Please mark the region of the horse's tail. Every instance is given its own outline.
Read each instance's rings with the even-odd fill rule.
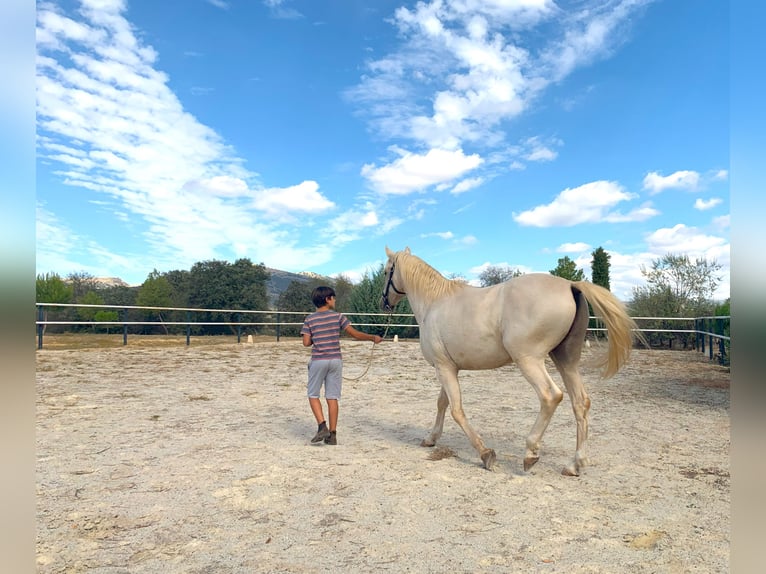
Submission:
[[[600,317],[606,325],[608,336],[608,351],[604,356],[597,360],[597,366],[603,369],[603,377],[608,378],[616,374],[628,360],[633,346],[634,331],[638,326],[628,314],[623,303],[616,298],[609,290],[590,282],[584,281],[573,282],[573,288],[581,292],[592,307],[596,315]],[[640,332],[635,331],[637,338],[642,339]]]

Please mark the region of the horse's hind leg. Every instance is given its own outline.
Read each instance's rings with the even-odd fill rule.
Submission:
[[[589,318],[588,308],[580,291],[574,291],[577,308],[576,315],[567,337],[555,348],[551,351],[550,355],[561,375],[570,398],[577,425],[577,436],[575,456],[571,464],[563,469],[562,474],[573,476],[578,476],[580,471],[587,463],[586,451],[588,435],[588,414],[590,407],[590,400],[585,390],[579,368],[579,364]]]
[[[433,447],[442,434],[446,409],[449,404],[449,399],[443,387],[442,386],[437,402],[437,411],[435,423],[430,433],[421,441],[421,446]]]
[[[559,370],[570,398],[576,421],[577,427],[576,449],[573,461],[561,471],[563,475],[578,476],[582,467],[586,466],[588,461],[586,452],[588,435],[588,414],[591,402],[585,390],[578,366],[579,360],[579,352],[575,361],[571,358],[558,348],[551,353],[551,357]]]
[[[552,416],[563,397],[563,393],[551,378],[546,369],[542,359],[522,359],[517,361],[517,365],[524,376],[536,391],[540,402],[540,410],[526,441],[526,451],[523,463],[525,471],[529,470],[539,459],[540,441],[551,420]]]

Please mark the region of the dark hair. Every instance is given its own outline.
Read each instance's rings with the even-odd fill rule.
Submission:
[[[318,286],[313,290],[312,295],[312,300],[314,305],[318,308],[326,305],[326,298],[335,296],[335,292],[333,288],[325,286]]]

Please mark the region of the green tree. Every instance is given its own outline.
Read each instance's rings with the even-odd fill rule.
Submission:
[[[266,284],[270,276],[263,264],[254,265],[248,258],[238,259],[234,264],[223,261],[214,260],[195,263],[190,271],[189,282],[189,303],[191,307],[215,310],[268,310],[268,302]],[[203,314],[200,320],[204,322],[226,322],[240,320],[238,314],[227,311],[212,311]],[[218,326],[211,326],[204,331],[214,334],[229,332],[234,327]]]
[[[302,322],[306,315],[315,310],[311,297],[315,285],[306,281],[294,280],[288,286],[279,296],[277,305],[280,312],[290,312],[280,316],[280,322],[293,323],[298,323]],[[300,331],[300,326],[282,326],[279,334],[287,336],[298,336]],[[299,311],[302,315],[292,314]]]
[[[174,270],[166,273],[162,274],[171,286],[171,306],[181,308],[186,308],[191,307],[190,301],[191,285],[191,273],[187,270]]]
[[[119,320],[119,315],[117,311],[113,310],[108,311],[104,310],[99,310],[95,313],[94,320],[97,322],[115,322]],[[110,325],[105,325],[104,327],[107,334],[109,333],[110,329]],[[97,325],[93,327],[96,329]]]
[[[640,269],[646,280],[646,285],[633,288],[632,299],[629,305],[632,315],[639,317],[675,318],[684,317],[689,318],[712,315],[715,307],[712,297],[720,282],[720,278],[717,274],[721,266],[714,262],[710,263],[705,259],[697,259],[692,263],[687,255],[668,254],[663,257],[652,261],[651,270],[642,265]],[[686,347],[694,343],[694,338],[691,334],[649,331],[648,339],[651,345],[670,346],[676,341]],[[678,322],[659,319],[648,319],[643,321],[643,327],[647,329],[671,330],[678,329]]]
[[[102,296],[105,304],[117,306],[131,306],[136,305],[136,299],[140,288],[121,285],[116,285],[100,289],[99,292]]]
[[[337,311],[344,312],[349,301],[349,299],[354,288],[353,284],[349,278],[343,274],[339,274],[334,278],[333,287],[336,293],[337,301]]]
[[[95,291],[98,287],[98,283],[95,277],[84,271],[70,273],[67,277],[67,282],[72,286],[73,292],[73,301],[76,303],[80,303],[85,295],[91,291]]]
[[[85,307],[77,307],[77,313],[78,319],[82,321],[96,321],[95,317],[99,310],[97,307],[89,307],[92,305],[103,305],[103,298],[95,291],[88,291],[82,295],[78,303],[84,305],[90,305]],[[96,331],[96,325],[92,325],[91,327],[94,332]]]
[[[72,286],[68,284],[56,273],[37,274],[36,281],[36,302],[41,303],[60,303],[64,304],[71,303],[73,296],[73,290]],[[50,316],[51,307],[43,307],[43,321],[48,321]],[[43,325],[43,332],[47,331],[47,325]]]
[[[582,269],[578,269],[575,262],[567,256],[558,259],[558,263],[556,268],[550,271],[551,274],[572,281],[580,281],[584,280],[584,273]]]
[[[599,247],[592,252],[591,271],[592,275],[591,280],[594,284],[599,285],[609,290],[610,288],[610,255],[601,247]]]
[[[361,328],[369,333],[383,335],[386,331],[386,325],[393,324],[401,324],[411,322],[410,318],[402,317],[391,317],[384,315],[380,305],[387,278],[382,263],[376,271],[366,271],[359,283],[355,285],[349,301],[348,311],[353,322],[359,324],[372,324],[377,326]],[[390,327],[387,334],[388,338],[394,335],[411,338],[416,337],[418,333],[417,328],[403,327]],[[400,314],[413,314],[409,301],[405,298],[396,305],[393,313]]]
[[[48,273],[36,276],[36,301],[39,303],[70,303],[73,297],[73,290],[72,286],[68,284],[56,273]]]
[[[699,258],[692,262],[687,255],[679,255],[670,253],[659,259],[653,260],[651,270],[641,265],[641,273],[646,279],[648,289],[653,292],[658,291],[667,291],[671,294],[672,307],[671,312],[673,317],[708,315],[712,313],[715,305],[712,298],[721,280],[719,273],[721,266],[714,261],[709,263],[705,258]]]
[[[136,300],[136,305],[142,307],[172,307],[172,287],[167,278],[155,269],[148,276],[140,288]],[[165,319],[161,309],[147,309],[142,312],[143,318],[148,320],[157,317],[162,325],[165,334],[168,334],[168,328],[164,323]]]
[[[501,283],[515,277],[523,275],[523,273],[519,270],[506,265],[491,265],[482,270],[478,277],[481,286],[485,287]]]

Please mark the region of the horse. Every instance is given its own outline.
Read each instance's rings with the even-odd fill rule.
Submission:
[[[571,402],[576,422],[576,448],[573,460],[562,469],[563,475],[578,476],[587,462],[588,414],[591,402],[584,387],[579,366],[589,320],[588,302],[607,327],[608,352],[594,360],[605,378],[613,377],[628,360],[631,352],[636,325],[621,302],[607,289],[586,281],[572,281],[544,273],[526,274],[492,286],[476,287],[457,280],[449,280],[407,248],[395,253],[386,246],[385,285],[381,300],[381,308],[390,313],[399,301],[407,296],[419,326],[421,351],[426,361],[435,368],[441,388],[437,401],[436,421],[420,446],[433,447],[441,436],[447,407],[478,453],[485,468],[491,471],[496,461],[495,451],[488,447],[469,423],[463,409],[458,371],[492,369],[514,363],[539,396],[540,410],[527,438],[523,467],[526,472],[539,460],[541,439],[564,394],[546,370],[545,359],[550,357],[561,376]]]

